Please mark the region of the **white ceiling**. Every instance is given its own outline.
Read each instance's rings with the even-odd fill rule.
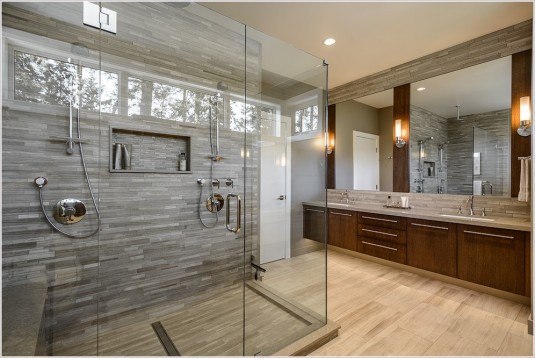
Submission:
[[[371,3],[341,2],[337,3],[319,2],[308,3],[300,2],[285,3],[267,2],[220,2],[202,4],[212,9],[286,42],[318,57],[326,59],[329,64],[329,87],[331,88],[380,71],[526,20],[532,18],[532,6],[531,2],[515,3],[510,2],[434,3]],[[331,36],[337,41],[335,45],[327,47],[322,44],[322,40]]]
[[[509,108],[511,104],[511,56],[503,58],[417,82],[411,84],[411,104],[420,107],[445,118],[456,117],[457,113],[456,105],[460,105],[460,117],[471,114],[482,113]],[[393,90],[388,90],[359,98],[354,100],[376,108],[383,108],[393,105]],[[425,91],[416,91],[420,87],[425,87]]]

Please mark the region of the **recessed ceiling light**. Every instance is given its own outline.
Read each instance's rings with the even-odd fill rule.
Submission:
[[[420,87],[415,90],[419,91],[423,91],[427,89],[424,87]]]
[[[331,45],[335,44],[336,40],[333,38],[328,38],[323,41],[323,44],[327,46],[331,46]]]

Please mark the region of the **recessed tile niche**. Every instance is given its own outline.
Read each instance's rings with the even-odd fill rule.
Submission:
[[[191,144],[191,137],[169,132],[165,132],[145,131],[114,127],[110,127],[110,144],[109,171],[112,173],[149,173],[172,174],[191,174],[190,152]],[[123,165],[121,169],[115,167],[116,143],[121,143],[129,148],[131,159],[130,169],[126,169],[126,165]],[[179,171],[179,157],[180,153],[185,153],[187,160],[186,171]],[[122,154],[124,164],[124,151]]]

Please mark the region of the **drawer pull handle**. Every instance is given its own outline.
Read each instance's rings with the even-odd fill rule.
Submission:
[[[352,217],[352,214],[349,214],[337,212],[331,211],[330,213],[334,215],[347,216]]]
[[[372,243],[364,241],[362,241],[362,243],[368,245],[382,248],[394,251],[399,251],[395,248],[394,248],[382,245]]]
[[[374,233],[379,234],[395,237],[399,237],[398,236],[397,234],[388,233],[374,230],[366,229],[362,229],[362,231]]]
[[[324,211],[315,209],[311,209],[307,208],[307,209],[304,210],[306,211],[310,211],[315,212],[324,213]]]
[[[444,230],[449,230],[449,228],[445,227],[436,226],[432,225],[421,224],[417,223],[411,223],[411,225],[416,226],[430,228]]]
[[[464,233],[491,237],[507,239],[512,240],[516,239],[512,236],[501,235],[488,233],[476,232],[474,231],[464,230]]]
[[[387,219],[381,218],[377,218],[375,217],[365,216],[363,214],[362,218],[367,219],[375,220],[380,221],[396,223],[399,222],[396,220]]]

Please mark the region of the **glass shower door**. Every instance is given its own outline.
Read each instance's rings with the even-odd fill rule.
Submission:
[[[116,115],[101,114],[102,162],[111,164],[101,167],[101,207],[104,225],[100,237],[99,355],[243,355],[243,334],[244,218],[242,210],[245,190],[244,157],[249,155],[245,143],[245,51],[244,26],[194,3],[127,3],[105,2],[101,6],[117,13],[117,34],[101,31],[102,67],[116,68],[119,73],[122,99]],[[124,166],[115,168],[117,152],[122,146]],[[130,164],[124,165],[124,147],[130,151]]]
[[[325,149],[327,68],[323,61],[278,40],[247,27],[247,78],[259,79],[260,87],[247,86],[247,104],[251,110],[247,117],[246,140],[251,149],[251,156],[245,160],[246,186],[246,215],[256,219],[246,231],[246,250],[251,252],[251,270],[246,267],[245,286],[245,355],[256,355],[291,354],[282,349],[326,324],[326,243],[310,240],[303,237],[303,203],[308,202],[322,207],[326,205],[325,172],[326,147]],[[326,233],[324,221],[316,224]]]

